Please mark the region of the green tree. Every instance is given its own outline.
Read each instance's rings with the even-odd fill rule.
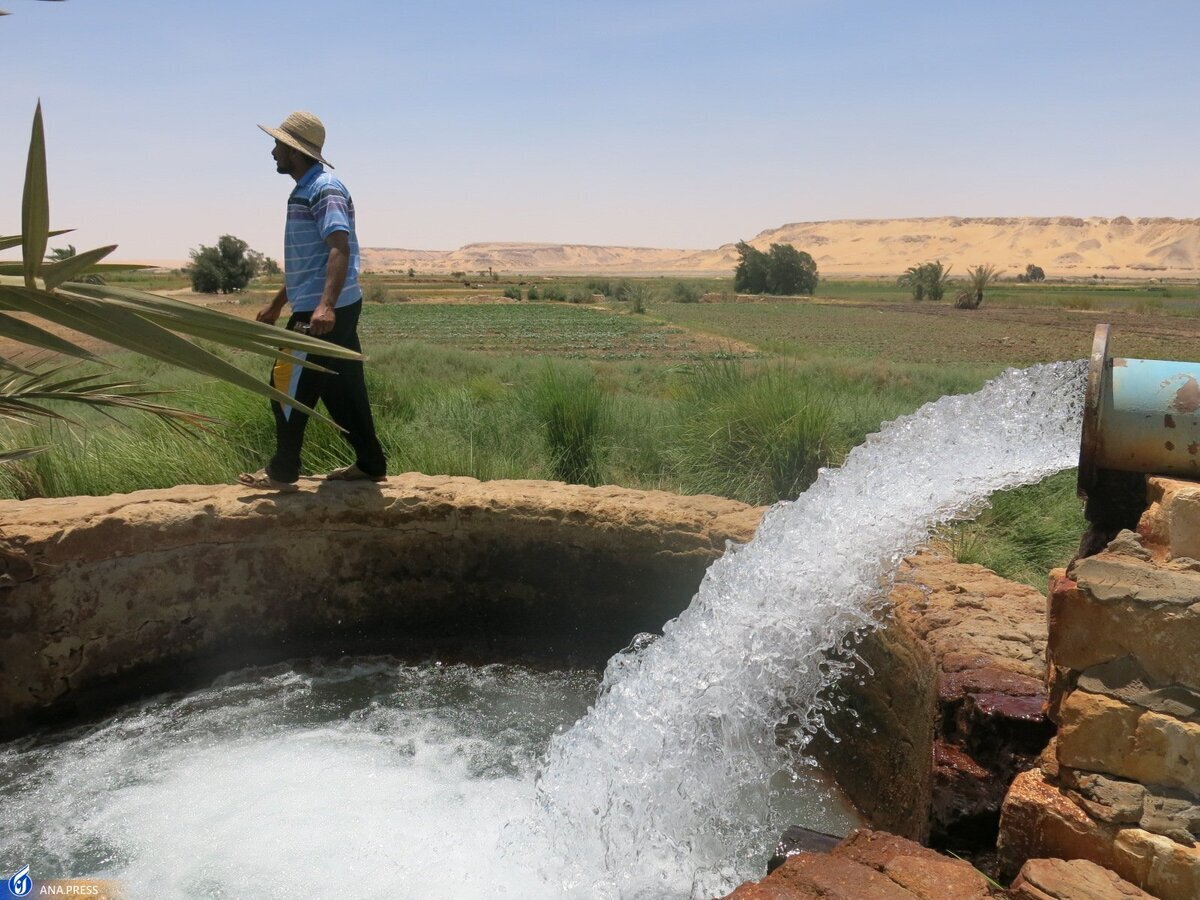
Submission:
[[[767,293],[768,287],[769,255],[742,241],[736,245],[739,260],[734,272],[734,291],[741,293],[758,294]]]
[[[1043,269],[1039,266],[1032,264],[1027,264],[1025,272],[1022,276],[1018,276],[1018,280],[1033,283],[1045,281],[1045,274]]]
[[[770,246],[768,256],[767,291],[772,294],[783,295],[814,294],[818,281],[817,265],[809,253],[797,250],[792,244],[775,243]]]
[[[254,277],[267,276],[277,276],[281,274],[281,268],[275,260],[256,250],[248,249],[245,256],[252,262],[254,269]]]
[[[192,262],[190,272],[193,290],[198,293],[233,293],[244,289],[256,273],[257,265],[246,242],[234,236],[226,234],[220,237],[216,246],[201,245],[200,249],[189,252]]]

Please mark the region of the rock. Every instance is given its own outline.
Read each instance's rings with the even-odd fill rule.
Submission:
[[[1036,589],[1006,580],[981,566],[957,563],[926,551],[904,561],[891,595],[897,618],[907,624],[926,643],[943,673],[990,669],[1027,676],[1042,691],[1046,642],[1045,596]],[[991,688],[975,687],[977,691]]]
[[[961,860],[949,858],[898,836],[859,828],[832,851],[832,856],[850,859],[883,873],[912,894],[925,900],[939,900],[951,897],[961,900],[990,897],[990,892],[986,878],[969,864]]]
[[[1152,555],[1143,545],[1139,533],[1123,528],[1105,548],[1107,553],[1114,555],[1130,556],[1137,559],[1148,561],[1152,559]]]
[[[1200,832],[1200,803],[1194,795],[1184,792],[1148,791],[1144,799],[1144,808],[1139,823],[1144,830],[1165,836],[1185,846],[1192,846]]]
[[[1164,836],[1153,834],[1143,829],[1099,822],[1091,818],[1062,791],[1046,781],[1041,771],[1035,769],[1017,776],[1006,797],[1002,814],[999,845],[1001,872],[1007,877],[1013,877],[1027,860],[1040,858],[1085,859],[1112,870],[1121,877],[1162,900],[1194,900],[1200,896],[1200,845],[1184,846]]]
[[[1137,707],[1195,723],[1200,723],[1200,695],[1180,685],[1158,686],[1151,680],[1142,667],[1134,658],[1128,656],[1091,668],[1079,675],[1077,685],[1079,689],[1116,698]]]
[[[1155,545],[1167,559],[1183,557],[1200,558],[1200,484],[1162,477],[1149,477],[1147,484],[1150,503],[1138,524],[1138,532],[1146,543]]]
[[[933,821],[938,822],[942,833],[958,831],[963,823],[992,815],[998,808],[1007,786],[1000,783],[989,770],[983,767],[957,746],[939,738],[934,745],[934,756],[931,812]],[[955,845],[961,845],[964,841],[956,840]]]
[[[824,900],[914,900],[917,895],[895,882],[887,875],[851,860],[828,855],[804,853],[790,858],[765,881],[778,883],[802,897],[818,897]]]
[[[657,630],[689,603],[709,563],[723,552],[727,542],[749,540],[763,511],[721,498],[531,481],[495,481],[407,474],[376,485],[306,481],[298,492],[278,496],[238,486],[190,486],[112,496],[0,502],[5,538],[27,558],[36,576],[6,589],[0,609],[0,731],[20,731],[37,714],[69,715],[73,709],[207,680],[231,668],[316,652],[394,652],[418,640],[535,641],[544,653],[561,649],[607,657],[637,632]]]
[[[1012,886],[1011,895],[1016,900],[1143,900],[1155,900],[1152,896],[1119,877],[1112,871],[1085,860],[1039,859],[1028,861],[1022,868]]]
[[[785,829],[776,845],[774,853],[767,865],[768,875],[772,872],[789,857],[804,852],[829,852],[840,842],[842,838],[798,826],[791,826]]]
[[[828,900],[980,900],[992,896],[984,876],[962,860],[950,859],[899,836],[862,829],[854,832],[827,854],[804,852],[791,856],[771,874],[760,882],[741,886],[728,896],[732,900],[788,900],[795,898],[821,898]]]
[[[1113,698],[1077,690],[1063,702],[1058,739],[1059,761],[1062,765],[1121,776],[1147,784],[1194,790],[1200,785],[1200,726],[1157,713],[1144,711]]]
[[[1072,790],[1071,795],[1089,815],[1105,823],[1122,824],[1136,824],[1141,820],[1147,789],[1142,785],[1135,782],[1112,778],[1094,773],[1081,772],[1061,766],[1058,773],[1062,784]]]
[[[826,716],[827,727],[841,739],[834,743],[823,733],[816,734],[810,746],[814,754],[834,777],[851,802],[874,826],[923,841],[929,834],[932,747],[937,711],[934,664],[922,642],[898,619],[881,630],[867,633],[855,650],[873,674],[861,684],[853,677],[844,679],[834,688],[835,695],[848,697]]]
[[[785,883],[776,883],[768,880],[763,882],[750,882],[740,886],[727,896],[726,900],[820,900],[821,895],[810,890],[797,888]]]
[[[837,687],[860,714],[858,721],[843,712],[832,718],[833,732],[844,739],[832,747],[819,739],[814,745],[854,802],[876,826],[921,840],[926,832],[914,827],[913,810],[927,810],[932,793],[932,831],[938,842],[953,838],[955,847],[992,845],[1004,791],[1015,772],[1029,766],[1053,730],[1041,712],[1044,701],[1045,600],[1037,590],[1007,581],[979,566],[958,564],[926,551],[904,561],[891,594],[892,622],[885,631],[869,637],[859,650],[875,673],[862,687],[850,678]],[[936,679],[936,696],[930,700],[925,693],[931,676]]]
[[[1066,577],[1060,569],[1052,573],[1049,612],[1050,634],[1047,652],[1051,675],[1051,713],[1065,686],[1057,684],[1058,678],[1070,671],[1078,673],[1129,656],[1137,659],[1149,678],[1158,685],[1178,685],[1200,692],[1200,654],[1194,652],[1200,641],[1200,573],[1166,569],[1138,560],[1101,554],[1077,563],[1078,582]]]
[[[1157,566],[1143,558],[1135,558],[1104,553],[1079,561],[1074,570],[1076,581],[1080,583],[1094,600],[1100,603],[1135,601],[1144,606],[1191,606],[1200,595],[1200,573],[1184,570],[1174,570]]]

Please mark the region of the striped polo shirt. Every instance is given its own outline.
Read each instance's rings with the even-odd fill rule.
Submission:
[[[358,281],[360,262],[359,246],[355,231],[355,216],[353,202],[348,191],[339,179],[328,173],[320,163],[315,163],[298,181],[288,200],[284,247],[285,279],[288,301],[295,312],[308,312],[317,309],[324,288],[329,252],[325,239],[334,232],[343,231],[349,234],[350,258],[346,281],[335,306],[342,307],[361,300],[362,294]]]

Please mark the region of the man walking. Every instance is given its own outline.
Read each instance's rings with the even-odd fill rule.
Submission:
[[[360,261],[353,202],[346,187],[324,167],[333,168],[322,155],[326,129],[317,117],[307,112],[293,112],[278,128],[258,127],[276,139],[272,155],[279,173],[288,175],[297,183],[288,200],[285,233],[285,283],[271,303],[256,316],[259,321],[274,325],[286,303],[292,310],[287,326],[360,353],[357,325],[362,306],[362,293],[358,281]],[[274,387],[310,409],[321,400],[332,420],[341,427],[356,456],[354,464],[330,472],[327,479],[382,481],[386,476],[386,460],[375,432],[361,362],[313,355],[312,361],[333,371],[325,374],[285,360],[275,362],[270,379]],[[276,453],[261,471],[239,475],[238,482],[252,487],[285,491],[295,490],[300,471],[301,449],[308,416],[293,407],[272,401],[276,430]]]

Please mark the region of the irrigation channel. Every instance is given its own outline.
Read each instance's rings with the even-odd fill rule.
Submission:
[[[596,898],[711,897],[762,873],[766,853],[788,823],[842,833],[857,821],[802,751],[831,705],[829,687],[851,670],[855,635],[876,625],[887,579],[902,555],[922,543],[930,527],[968,510],[997,490],[1031,482],[1075,463],[1085,372],[1082,361],[1007,372],[973,395],[944,398],[882,428],[797,499],[770,508],[751,543],[730,550],[710,567],[692,604],[655,639],[645,635],[610,660],[601,680],[587,671],[539,671],[519,665],[416,665],[389,658],[295,664],[230,674],[203,692],[155,698],[69,735],[33,736],[0,747],[0,840],[5,864],[32,864],[38,877],[97,876],[122,879],[130,898],[255,897]],[[786,719],[800,723],[790,747],[780,747],[776,726]]]

